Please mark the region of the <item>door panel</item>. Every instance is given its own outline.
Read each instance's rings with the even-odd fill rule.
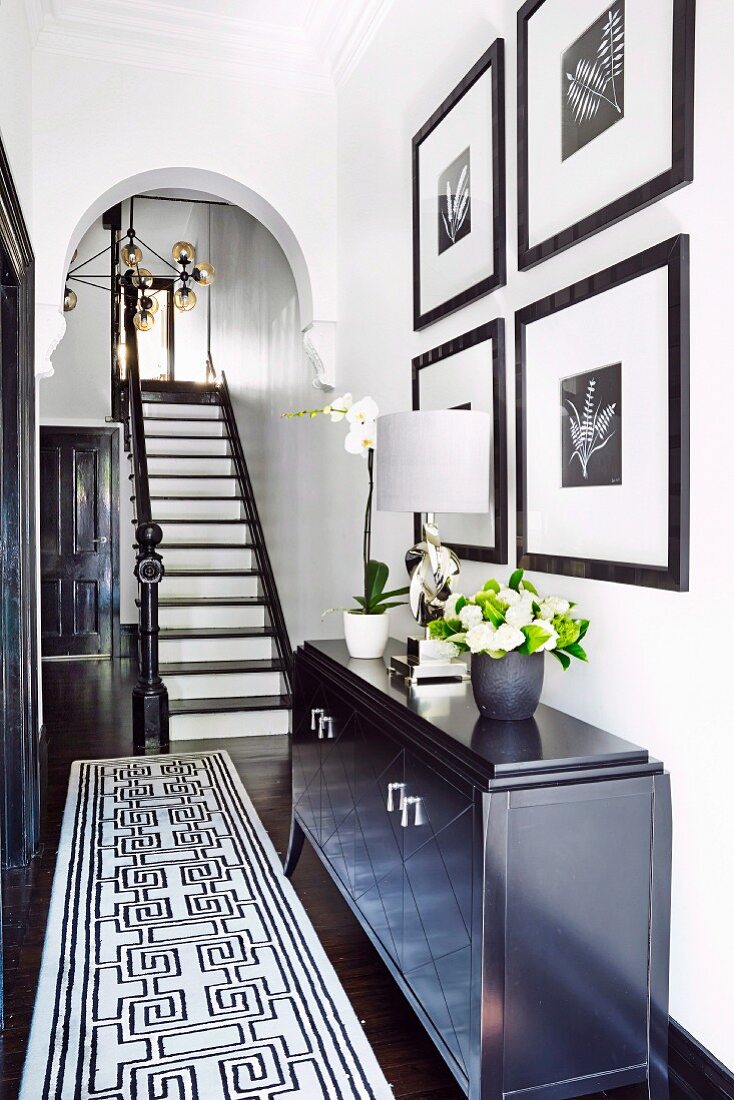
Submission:
[[[111,656],[113,648],[113,619],[117,613],[116,580],[114,570],[117,554],[117,530],[119,522],[117,433],[115,429],[98,429],[42,427],[40,465],[41,515],[42,656]]]

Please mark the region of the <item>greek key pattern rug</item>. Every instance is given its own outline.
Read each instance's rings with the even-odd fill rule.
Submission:
[[[392,1095],[333,969],[225,752],[78,762],[73,767],[66,806],[33,1023],[20,1098],[28,1100],[236,1100],[387,1098]]]

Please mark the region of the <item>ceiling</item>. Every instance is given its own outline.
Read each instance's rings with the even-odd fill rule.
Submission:
[[[101,0],[24,0],[34,47],[44,51],[123,62],[121,44],[135,43],[132,52],[137,63],[148,67],[200,75],[208,64],[218,75],[237,80],[333,94],[354,68],[393,0]]]

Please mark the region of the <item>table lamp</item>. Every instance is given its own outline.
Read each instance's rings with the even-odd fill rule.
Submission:
[[[415,619],[423,627],[443,615],[446,602],[460,573],[460,562],[452,549],[442,545],[435,517],[442,513],[487,513],[490,509],[490,470],[491,416],[486,412],[470,410],[426,410],[387,414],[378,418],[376,460],[376,506],[378,510],[425,514],[421,541],[406,553],[406,566],[410,575],[410,606]],[[404,674],[414,684],[426,679],[457,679],[467,674],[464,662],[440,662],[424,653],[426,635],[409,639],[406,658],[393,658],[393,670]]]

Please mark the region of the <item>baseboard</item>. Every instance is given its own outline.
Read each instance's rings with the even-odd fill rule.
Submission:
[[[671,1019],[669,1030],[669,1074],[674,1096],[676,1090],[685,1097],[695,1100],[734,1100],[734,1074],[720,1062],[681,1026]]]
[[[137,661],[138,653],[137,643],[138,639],[138,623],[120,623],[120,658],[130,658]]]

